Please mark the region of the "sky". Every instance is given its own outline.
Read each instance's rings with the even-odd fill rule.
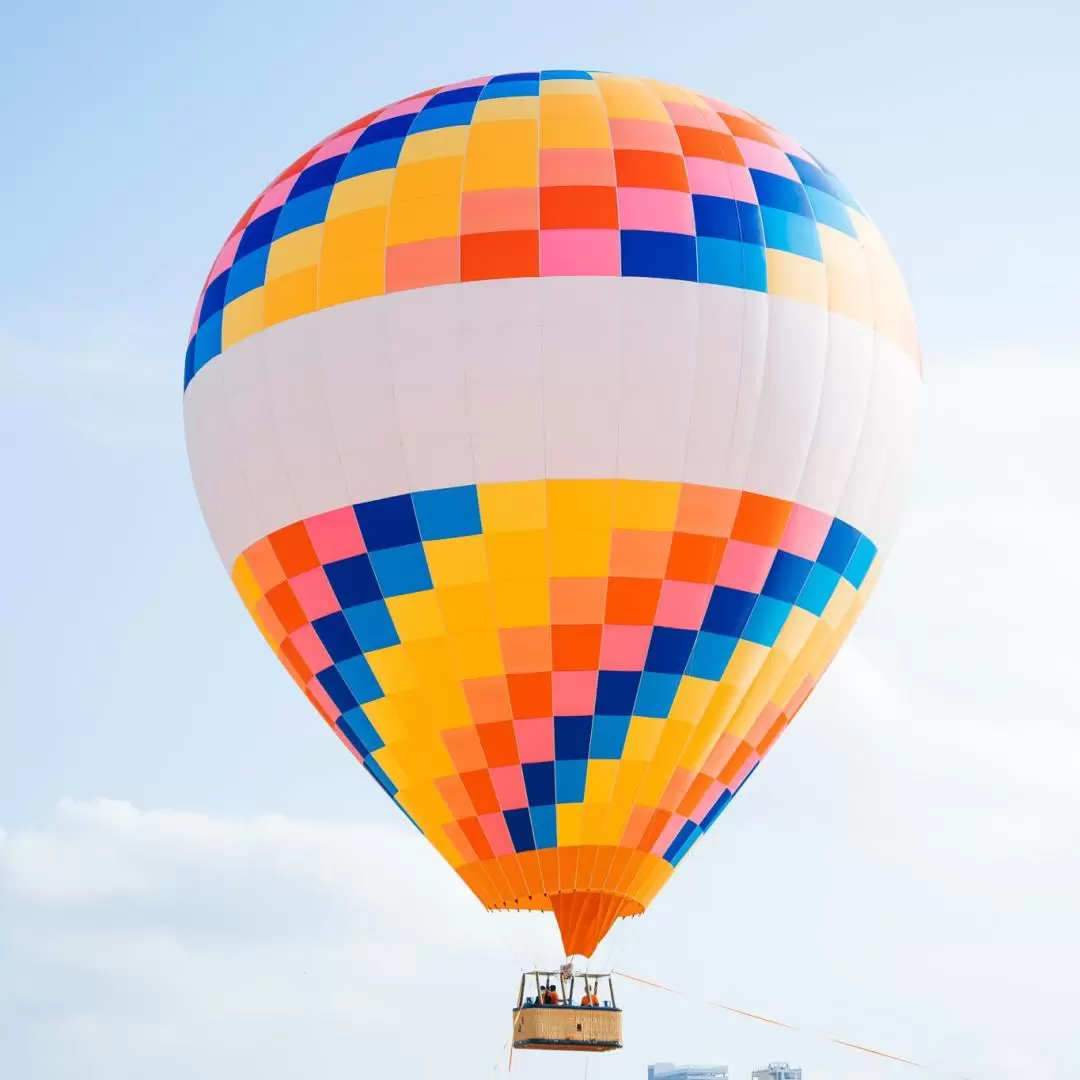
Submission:
[[[867,1044],[977,1080],[1069,1075],[1080,1055],[1074,1009],[1080,954],[1080,736],[1074,684],[1080,568],[1070,548],[1080,529],[1074,462],[1080,460],[1078,278],[1076,10],[1045,0],[1016,5],[963,3],[702,5],[584,3],[504,4],[208,3],[16,5],[0,43],[0,132],[10,165],[0,173],[0,202],[9,207],[0,262],[0,474],[4,619],[0,632],[0,1075],[26,1080],[222,1077],[505,1076],[510,1003],[519,969],[559,955],[552,921],[523,914],[487,915],[324,728],[254,630],[219,565],[192,491],[182,433],[181,371],[192,307],[219,245],[256,192],[305,148],[354,117],[419,89],[491,71],[578,66],[656,76],[735,102],[798,138],[845,180],[889,240],[915,303],[927,369],[921,459],[905,527],[859,627],[793,727],[643,919],[620,925],[600,960],[685,993],[681,998],[623,980],[627,1049],[589,1062],[594,1080],[641,1076],[650,1060],[719,1061],[741,1079],[770,1059],[802,1063],[807,1080],[892,1080],[915,1072],[826,1042],[822,1034]],[[517,1080],[579,1077],[581,1060],[516,1055]],[[710,999],[783,1019],[801,1031],[774,1029],[708,1007]]]

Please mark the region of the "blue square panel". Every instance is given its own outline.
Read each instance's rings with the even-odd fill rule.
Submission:
[[[858,530],[838,518],[833,521],[818,558],[818,562],[840,574],[844,572],[848,562],[861,536]]]
[[[338,561],[327,563],[324,568],[328,580],[340,605],[344,608],[350,608],[379,600],[382,594],[368,555],[357,555]]]
[[[382,599],[345,609],[343,613],[361,649],[367,652],[399,644],[400,640],[386,604]]]
[[[641,676],[640,672],[628,671],[613,671],[601,670],[598,674],[597,694],[595,708],[596,713],[615,716],[630,715],[634,712],[634,705]]]
[[[555,749],[555,757],[557,761],[588,759],[592,729],[592,716],[555,716],[554,721]]]
[[[710,633],[718,634],[734,638],[740,638],[756,599],[756,594],[723,586],[715,586],[701,628]]]
[[[668,716],[682,677],[677,674],[666,674],[646,671],[642,674],[640,686],[634,708],[634,714],[643,717],[664,718]]]
[[[538,763],[526,763],[522,766],[527,796],[530,806],[550,805],[555,803],[555,779],[554,762],[540,762]]]
[[[588,764],[587,760],[563,760],[555,762],[556,795],[558,803],[579,803],[584,801],[587,769]]]
[[[621,230],[621,245],[622,275],[626,277],[641,277],[697,281],[697,254],[695,237],[682,234],[641,230]]]
[[[699,633],[687,667],[687,674],[694,677],[716,681],[721,679],[737,644],[738,638],[703,631]]]
[[[358,707],[343,714],[337,721],[338,726],[349,741],[361,754],[369,754],[383,746],[383,741],[362,710]]]
[[[646,671],[680,675],[684,672],[692,650],[697,633],[692,630],[658,626],[653,629],[645,665]]]
[[[369,556],[383,596],[391,597],[429,590],[432,586],[425,553],[421,543],[374,551]]]
[[[820,617],[832,596],[841,576],[835,571],[819,563],[812,568],[796,602],[798,606]]]
[[[629,726],[630,716],[598,715],[593,718],[590,748],[590,758],[600,760],[617,760],[621,758]]]
[[[339,662],[336,667],[358,704],[362,705],[368,702],[380,699],[383,695],[382,689],[364,656],[361,654]]]
[[[762,595],[791,603],[796,600],[813,566],[812,561],[779,549],[774,557],[768,576],[762,590]]]
[[[530,814],[528,809],[505,810],[503,814],[516,852],[518,853],[535,850],[536,844],[534,839]]]
[[[743,632],[744,639],[762,645],[771,647],[782,630],[792,606],[790,603],[762,595],[758,597]]]
[[[455,487],[414,493],[412,499],[420,535],[423,540],[436,540],[476,535],[482,532],[481,518],[476,485]]]
[[[401,495],[355,505],[354,509],[368,552],[412,544],[419,544],[421,538],[412,500],[409,495]]]
[[[360,649],[345,617],[341,612],[336,612],[314,620],[311,624],[330,657],[336,663],[360,654]]]
[[[557,815],[555,805],[532,806],[529,810],[534,838],[537,849],[553,848],[557,846]]]
[[[333,703],[343,714],[357,707],[357,703],[344,680],[336,668],[332,667],[324,670],[316,676],[319,682]]]

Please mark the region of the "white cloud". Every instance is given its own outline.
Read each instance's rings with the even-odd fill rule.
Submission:
[[[386,1050],[373,1055],[361,1048],[377,1037],[410,1038],[408,999],[434,1015],[421,1026],[447,1039],[476,994],[500,1007],[484,1011],[490,1021],[502,1017],[524,950],[554,956],[556,939],[548,922],[532,916],[488,915],[412,829],[362,823],[300,821],[277,816],[230,819],[186,812],[138,809],[124,802],[62,802],[45,825],[0,833],[0,1019],[0,1041],[24,1049],[19,1080],[72,1075],[77,1061],[82,1076],[160,1076],[232,1076],[241,1058],[245,1076],[257,1062],[264,1076],[311,1076],[295,1058],[331,1063],[348,1051],[390,1061]],[[437,1046],[414,1047],[414,1054],[437,1061]],[[506,949],[506,934],[512,921],[519,956]]]

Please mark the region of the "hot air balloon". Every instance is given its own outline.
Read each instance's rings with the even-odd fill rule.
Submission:
[[[839,179],[800,144],[749,113],[702,94],[648,79],[575,69],[483,77],[427,91],[370,113],[317,144],[278,176],[242,215],[215,261],[199,299],[186,356],[184,415],[193,482],[216,547],[256,625],[323,720],[487,908],[553,911],[568,955],[590,956],[617,918],[643,913],[699,838],[709,830],[806,700],[862,610],[897,528],[915,443],[922,366],[909,299],[879,232]]]

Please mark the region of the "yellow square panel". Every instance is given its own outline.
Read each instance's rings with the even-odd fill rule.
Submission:
[[[396,797],[399,804],[426,834],[428,828],[438,833],[437,827],[454,819],[446,804],[434,786],[426,784],[419,784],[414,788],[398,792]]]
[[[267,327],[286,320],[315,310],[317,294],[317,267],[312,265],[286,275],[266,284],[264,288],[264,300],[263,319]]]
[[[669,713],[669,720],[684,722],[694,725],[699,723],[716,690],[717,682],[691,676],[684,676],[681,681]]]
[[[649,761],[658,745],[665,722],[663,719],[657,718],[633,716],[631,719],[623,752],[623,761]]]
[[[383,770],[395,786],[399,788],[407,788],[413,783],[413,779],[396,754],[389,746],[384,746],[376,751],[371,755]]]
[[[583,809],[582,837],[581,844],[594,845],[601,842],[608,813],[607,795],[603,802],[585,802]],[[583,887],[583,883],[579,883],[578,888]]]
[[[317,289],[318,307],[323,308],[357,299],[384,294],[385,288],[385,251],[380,247],[378,250],[354,252],[351,256],[335,260],[324,259],[320,262]]]
[[[263,592],[255,578],[246,559],[242,555],[234,563],[231,575],[232,581],[245,605],[249,610],[253,610],[255,606],[263,596]]]
[[[393,744],[401,741],[406,735],[406,729],[403,720],[399,715],[392,698],[383,698],[364,704],[363,709],[364,714],[375,729],[385,744]]]
[[[550,535],[550,572],[552,577],[608,577],[610,563],[611,531],[592,531],[588,532],[556,532]]]
[[[825,622],[830,628],[837,628],[856,597],[856,591],[853,585],[845,578],[841,577],[834,591],[821,616],[821,621]]]
[[[483,535],[424,541],[424,548],[432,580],[436,588],[486,582],[490,578]]]
[[[773,295],[778,295],[822,307],[827,305],[827,282],[824,265],[812,259],[789,252],[769,248],[766,253],[768,292]]]
[[[441,158],[398,166],[391,196],[391,205],[408,200],[449,193],[460,194],[461,180],[462,156],[448,158]]]
[[[624,758],[620,765],[610,800],[610,809],[604,832],[606,842],[617,843],[625,828],[627,820],[634,804],[634,798],[647,767],[647,762]]]
[[[565,531],[610,530],[612,524],[615,487],[615,480],[548,480],[548,503],[549,527],[552,532]]]
[[[478,485],[478,495],[484,533],[544,529],[547,524],[547,493],[545,480],[482,484]]]
[[[510,120],[536,120],[539,115],[539,97],[533,96],[512,97],[483,99],[478,102],[473,114],[472,123],[472,132],[474,137],[478,126],[489,121]]]
[[[531,150],[508,153],[469,153],[466,159],[462,186],[464,191],[476,191],[512,188],[534,188],[538,186],[539,168],[538,150],[534,146]]]
[[[655,121],[671,124],[670,118],[659,97],[654,90],[636,79],[628,79],[610,76],[598,76],[597,80],[602,98],[606,106],[609,117],[613,119],[633,119]]]
[[[686,104],[696,107],[702,107],[704,103],[697,94],[687,90],[659,80],[646,78],[639,80],[653,90],[662,101]]]
[[[567,79],[552,79],[540,81],[540,98],[544,99],[563,96],[574,96],[599,98],[599,86],[591,80]]]
[[[322,244],[323,225],[320,223],[291,233],[273,241],[270,247],[266,271],[266,279],[267,283],[303,268],[313,265],[318,261]]]
[[[867,276],[866,259],[861,241],[842,232],[819,224],[818,230],[825,266],[856,275]]]
[[[790,657],[795,657],[805,644],[817,622],[817,617],[805,609],[795,606],[790,611],[783,627],[774,644],[776,650]]]
[[[867,326],[875,326],[875,302],[872,285],[865,276],[858,276],[827,266],[826,271],[829,310]]]
[[[535,158],[538,148],[538,125],[536,120],[502,120],[485,123],[474,123],[466,156],[489,154],[532,154]]]
[[[769,647],[741,639],[737,644],[729,661],[721,681],[726,685],[744,689],[750,686],[769,653]]]
[[[548,534],[542,530],[529,531],[498,533],[489,533],[485,535],[490,573],[493,580],[519,580],[548,579]]]
[[[446,630],[437,597],[432,590],[386,598],[386,603],[399,637],[403,641],[425,639],[444,635]]]
[[[387,239],[387,246],[424,240],[458,236],[460,228],[460,212],[461,196],[459,188],[447,193],[399,201],[396,196],[390,205]]]
[[[618,479],[615,484],[614,513],[614,528],[663,531],[674,530],[675,523],[682,487],[680,483]]]
[[[471,130],[470,126],[453,126],[410,134],[403,143],[398,162],[398,169],[413,163],[442,158],[460,158],[465,152]]]
[[[589,804],[603,804],[605,807],[610,798],[620,762],[616,760],[590,759],[587,768],[585,795],[585,802]]]
[[[224,307],[222,330],[222,350],[226,349],[237,342],[263,329],[264,287],[260,286],[230,302]]]
[[[557,809],[557,839],[560,847],[576,846],[582,843],[582,830],[584,819],[584,806],[580,804],[558,804]]]
[[[485,583],[437,589],[438,600],[448,632],[452,635],[484,630],[491,631],[496,627],[491,586]]]
[[[381,206],[360,210],[338,217],[325,223],[321,253],[322,259],[331,261],[352,257],[357,251],[382,250],[385,244],[387,216],[387,207]]]
[[[496,625],[502,628],[547,626],[550,622],[549,585],[546,579],[539,578],[525,581],[500,581],[493,585]]]
[[[400,744],[395,745],[395,751],[406,768],[416,779],[429,781],[456,772],[453,762],[439,733],[431,727],[429,718],[425,715],[423,721],[412,729],[408,738]]]
[[[407,642],[403,645],[419,685],[426,690],[428,686],[448,682],[456,679],[456,669],[448,639],[444,637],[434,637]]]
[[[415,742],[418,736],[430,727],[430,708],[420,689],[416,688],[394,694],[392,698],[396,716],[403,733],[401,739],[395,741],[395,749],[400,749]],[[399,755],[404,764],[408,765],[403,752]],[[415,775],[422,775],[422,770]]]
[[[470,726],[474,723],[469,704],[459,679],[455,666],[453,681],[425,683],[423,690],[431,710],[431,721],[435,730],[440,731]]]
[[[327,221],[358,211],[388,205],[394,180],[395,169],[386,169],[340,181],[334,186],[328,206],[326,217]]]
[[[414,689],[418,683],[407,653],[401,644],[365,653],[365,657],[385,695],[390,696]]]
[[[611,135],[607,117],[600,109],[594,114],[563,116],[556,115],[551,116],[546,115],[546,101],[541,114],[540,143],[541,149],[568,148],[609,148],[611,144]],[[561,100],[557,98],[549,100]]]
[[[461,679],[483,678],[505,674],[497,631],[456,635],[452,637],[451,642]]]

